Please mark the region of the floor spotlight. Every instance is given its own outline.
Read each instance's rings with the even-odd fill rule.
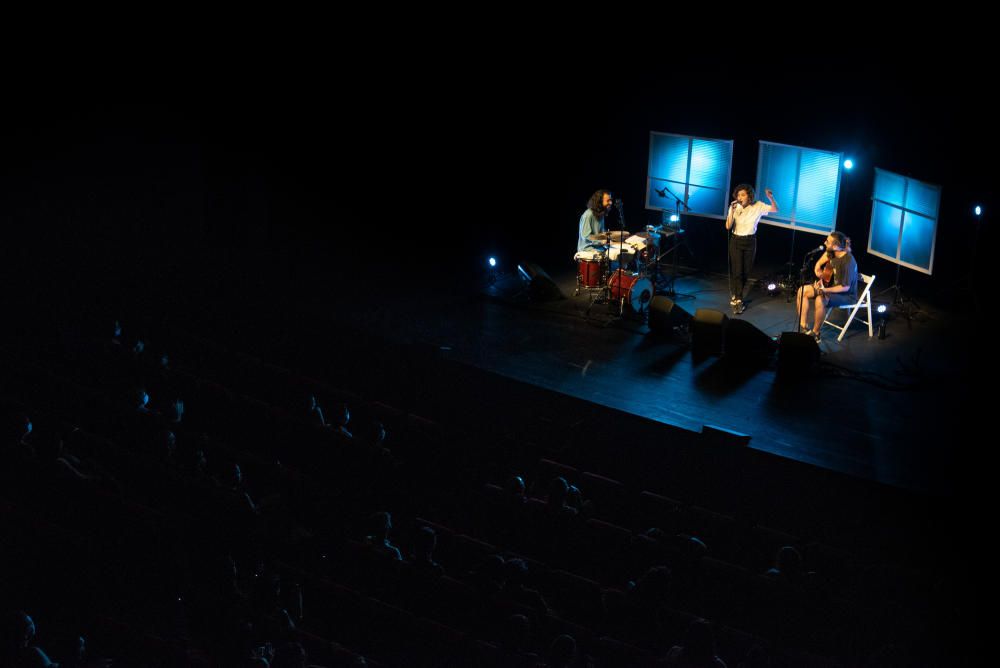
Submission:
[[[875,329],[876,327],[878,339],[883,340],[886,338],[886,327],[889,316],[890,307],[888,303],[873,303],[874,311],[872,318]]]
[[[778,293],[780,289],[778,282],[773,278],[767,280],[766,285],[767,292],[770,297],[775,297]]]
[[[977,217],[980,217],[982,214],[982,208],[979,204],[974,207],[974,212]]]
[[[847,170],[852,170],[854,165],[853,160],[847,158],[844,162],[844,168]]]
[[[488,267],[487,281],[489,285],[493,285],[496,281],[498,276],[497,265],[498,267],[498,262],[496,258],[492,256],[490,256],[487,261]]]

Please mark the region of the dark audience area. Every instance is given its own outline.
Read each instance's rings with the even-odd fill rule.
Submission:
[[[3,475],[1,498],[5,665],[144,666],[867,666],[947,663],[956,573],[941,568],[937,555],[855,538],[836,544],[821,515],[794,526],[768,525],[764,508],[731,504],[715,490],[669,482],[700,476],[698,459],[674,462],[669,475],[649,475],[649,461],[591,470],[606,442],[558,453],[515,425],[502,433],[469,431],[470,420],[440,421],[399,402],[398,378],[334,383],[239,351],[206,333],[163,321],[134,322],[124,313],[36,354],[5,348],[2,359]],[[430,385],[481,398],[483,416],[505,410],[487,383],[449,381]],[[414,356],[382,342],[387,369],[400,366],[393,356]],[[668,447],[687,448],[681,430],[672,430]]]

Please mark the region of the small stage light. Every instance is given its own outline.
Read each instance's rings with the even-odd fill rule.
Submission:
[[[982,215],[982,208],[980,205],[976,205],[974,209],[975,214],[977,217]]]
[[[489,256],[487,262],[488,265],[486,279],[488,285],[494,285],[498,279],[499,272],[497,268],[498,262],[495,256]]]
[[[854,164],[852,160],[847,158],[844,162],[844,167],[846,170],[850,170],[853,168]]]
[[[873,324],[877,331],[877,336],[880,341],[886,339],[886,329],[889,318],[889,303],[873,303],[874,307],[874,313],[872,318]]]
[[[671,214],[669,218],[669,222],[675,223],[679,221],[680,220],[678,215],[676,214]]]

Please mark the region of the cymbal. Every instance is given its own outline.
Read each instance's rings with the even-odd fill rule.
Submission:
[[[615,231],[608,232],[589,235],[587,238],[592,241],[599,241],[618,240],[622,238],[626,238],[631,235],[629,232]]]

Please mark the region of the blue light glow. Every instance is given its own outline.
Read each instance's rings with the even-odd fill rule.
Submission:
[[[981,216],[982,212],[982,210],[981,206],[977,205],[976,207],[975,205],[974,211],[976,216]]]
[[[876,168],[869,247],[869,251],[927,274],[932,274],[934,249],[941,190],[940,186],[923,182]]]
[[[844,162],[844,167],[846,170],[850,170],[853,168],[854,164],[852,160],[847,158]]]
[[[733,142],[727,140],[707,139],[651,131],[648,169],[647,208],[669,210],[687,204],[686,212],[699,215],[725,216],[729,200],[728,195]]]
[[[497,263],[496,259],[494,257],[490,257],[488,261],[491,268],[492,267],[496,267]]]
[[[769,214],[760,222],[824,233],[834,230],[835,226],[838,196],[840,186],[842,158],[840,154],[820,150],[761,141],[760,145],[757,178],[758,198],[762,199],[764,188],[771,188],[779,207],[778,212]]]
[[[877,307],[877,312],[881,314],[886,313],[888,309],[887,305],[885,304],[879,304]]]

